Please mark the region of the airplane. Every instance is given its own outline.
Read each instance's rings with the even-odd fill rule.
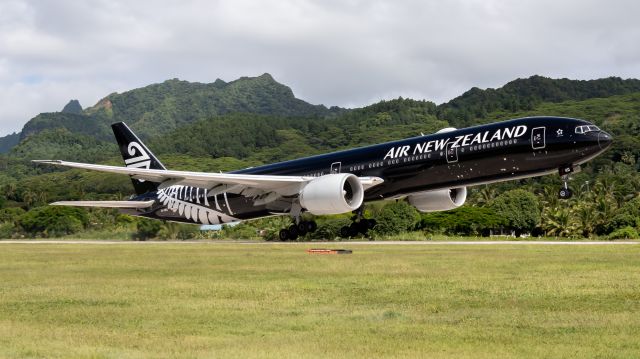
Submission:
[[[364,219],[364,204],[373,201],[405,198],[421,212],[452,210],[464,204],[467,196],[467,187],[558,173],[562,176],[564,184],[558,193],[559,198],[568,200],[573,194],[567,183],[569,175],[579,169],[580,165],[598,156],[612,145],[612,136],[591,123],[580,119],[544,116],[521,118],[461,129],[445,128],[435,133],[390,142],[244,169],[227,173],[211,173],[168,170],[160,161],[123,122],[113,124],[112,128],[125,163],[124,167],[51,160],[33,160],[39,163],[128,175],[132,181],[136,194],[126,201],[59,201],[51,205],[118,208],[122,213],[156,219],[197,224],[222,224],[278,215],[286,215],[292,217],[292,225],[279,231],[279,240],[293,240],[317,229],[316,222],[302,220],[302,214],[326,215],[353,212],[352,225],[341,227],[341,237],[353,237],[374,227],[375,219]]]

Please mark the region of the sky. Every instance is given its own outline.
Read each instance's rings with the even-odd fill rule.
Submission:
[[[121,92],[173,78],[198,82],[231,81],[243,76],[256,76],[268,72],[279,82],[291,87],[296,96],[310,103],[330,106],[357,107],[400,96],[443,103],[474,87],[497,88],[512,80],[537,74],[554,78],[591,79],[613,76],[640,78],[640,0],[387,0],[201,0],[122,0],[0,0],[0,136],[19,130],[31,118],[41,112],[59,111],[71,99],[78,99],[84,107],[91,106],[110,93]]]

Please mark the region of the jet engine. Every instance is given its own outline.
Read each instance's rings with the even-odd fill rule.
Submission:
[[[441,190],[415,193],[408,196],[409,203],[422,212],[444,211],[454,209],[464,204],[467,196],[467,191],[466,187],[461,187],[459,188],[445,189]]]
[[[330,174],[319,177],[312,180],[301,190],[299,197],[301,206],[311,213],[316,215],[337,214],[353,211],[359,208],[363,202],[364,194],[363,186],[358,177],[352,174]]]

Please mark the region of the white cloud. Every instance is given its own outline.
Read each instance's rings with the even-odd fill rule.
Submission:
[[[640,3],[633,1],[554,1],[460,0],[456,1],[418,0],[392,1],[276,0],[111,1],[104,0],[43,2],[34,0],[5,0],[0,5],[0,134],[19,129],[31,117],[40,112],[59,110],[70,98],[78,98],[84,106],[91,105],[109,92],[121,91],[176,77],[192,81],[209,82],[219,77],[227,80],[269,72],[279,81],[292,87],[296,95],[312,103],[346,106],[361,106],[380,99],[401,96],[446,101],[472,86],[497,87],[512,79],[536,74],[585,79],[609,76],[638,77],[640,70],[640,26],[635,18],[640,11]]]

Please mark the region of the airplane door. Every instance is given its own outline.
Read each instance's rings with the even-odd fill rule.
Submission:
[[[335,162],[331,164],[330,173],[332,174],[336,174],[341,172],[341,162]]]
[[[532,148],[535,149],[541,149],[545,148],[545,136],[546,128],[544,127],[536,127],[538,128],[533,128],[531,134],[531,140]]]
[[[451,142],[447,144],[446,149],[446,155],[447,163],[454,163],[458,161],[458,148],[456,147],[452,147],[453,143]]]

